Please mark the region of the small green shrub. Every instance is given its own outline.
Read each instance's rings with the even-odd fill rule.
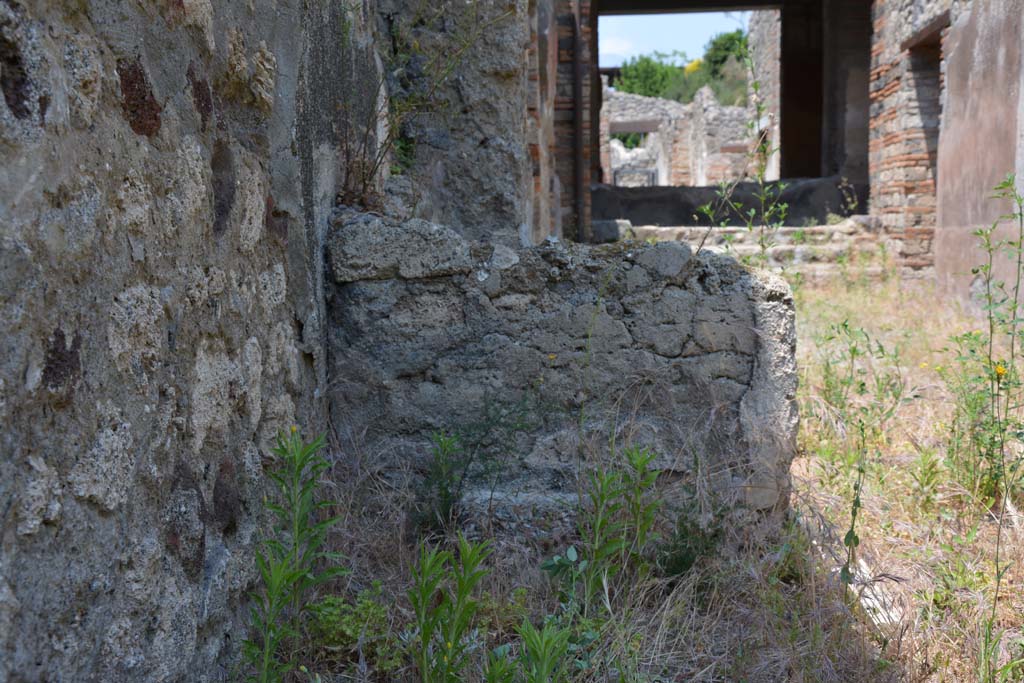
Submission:
[[[924,512],[929,512],[933,510],[937,500],[938,488],[944,478],[941,460],[935,450],[930,448],[919,448],[918,456],[911,471],[912,491],[919,508]]]
[[[523,643],[523,653],[521,659],[524,674],[523,683],[559,683],[565,680],[565,670],[566,656],[569,650],[572,633],[568,628],[563,628],[550,621],[539,630],[528,621],[524,621],[518,631]]]
[[[418,523],[419,528],[445,532],[454,527],[461,513],[460,505],[468,468],[467,457],[458,437],[441,432],[437,432],[432,435],[431,459],[430,466],[424,481]]]
[[[277,461],[269,475],[277,490],[277,500],[265,500],[273,522],[272,532],[258,546],[256,561],[261,583],[252,596],[253,604],[250,613],[252,636],[244,643],[243,654],[254,671],[249,680],[267,683],[279,681],[294,668],[294,642],[301,633],[303,619],[309,608],[306,599],[312,589],[344,573],[345,569],[339,565],[340,556],[325,549],[326,535],[338,518],[322,518],[322,511],[333,503],[317,499],[320,478],[330,465],[320,454],[324,444],[322,436],[309,443],[304,443],[295,426],[289,436],[279,435],[273,453]]]
[[[391,632],[388,607],[382,601],[382,590],[379,582],[374,582],[372,588],[360,591],[354,601],[341,596],[330,595],[311,605],[311,633],[316,649],[324,653],[328,659],[340,664],[356,664],[363,660],[379,672],[388,673],[401,666],[403,654],[400,645]]]
[[[419,562],[413,570],[413,586],[408,593],[415,617],[414,626],[413,657],[423,683],[460,683],[463,679],[463,671],[469,663],[469,655],[477,645],[473,636],[479,604],[473,597],[477,587],[489,571],[482,566],[491,552],[489,543],[472,544],[460,534],[458,538],[458,558],[454,557],[451,552],[421,545]]]
[[[720,537],[720,529],[716,526],[705,527],[696,522],[690,514],[684,513],[678,519],[673,533],[660,548],[657,565],[661,574],[668,577],[682,576],[691,570],[699,560],[709,554],[716,546]]]

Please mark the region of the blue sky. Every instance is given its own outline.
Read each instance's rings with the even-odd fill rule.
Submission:
[[[691,13],[600,17],[598,33],[599,39],[599,58],[601,67],[618,66],[629,57],[659,52],[683,51],[691,59],[699,58],[704,53],[704,47],[710,38],[719,33],[731,31],[746,26],[750,12]]]

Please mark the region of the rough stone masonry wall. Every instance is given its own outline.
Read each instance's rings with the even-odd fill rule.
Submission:
[[[747,170],[749,142],[747,138],[747,109],[742,107],[720,105],[709,86],[705,86],[698,91],[691,106],[692,120],[689,127],[690,145],[691,176],[695,185],[703,186],[736,180],[744,177]]]
[[[378,27],[389,68],[399,75],[388,79],[388,96],[399,102],[408,93],[431,93],[428,111],[404,119],[400,133],[413,149],[411,168],[388,184],[392,193],[403,195],[405,213],[444,223],[468,237],[488,239],[514,245],[534,243],[551,234],[551,220],[534,210],[535,174],[543,179],[549,171],[532,168],[529,144],[543,145],[548,138],[550,96],[545,81],[530,81],[532,18],[540,17],[543,6],[521,0],[414,2],[407,0],[377,0]],[[392,65],[388,43],[398,42],[399,50],[413,55],[405,63]],[[552,39],[538,27],[537,38]],[[538,156],[537,164],[550,164],[548,158]],[[440,76],[450,70],[448,79]]]
[[[601,114],[601,124],[603,135],[601,140],[602,168],[605,183],[615,184],[616,171],[639,168],[656,171],[655,185],[686,184],[677,182],[679,173],[679,156],[689,159],[686,148],[689,144],[689,136],[681,134],[688,130],[691,106],[670,100],[622,92],[606,87],[603,92]],[[648,153],[641,159],[634,159],[620,142],[616,142],[613,153],[610,137],[613,131],[617,133],[640,132],[649,134],[643,146]],[[641,180],[639,174],[630,174],[630,178],[620,178],[618,184],[627,184]]]
[[[86,2],[2,0],[0,6],[0,315],[4,322],[0,372],[0,505],[3,535],[0,556],[0,681],[227,681],[246,633],[244,598],[254,579],[253,542],[264,490],[260,456],[277,430],[298,421],[312,431],[324,428],[325,365],[323,356],[322,241],[344,160],[339,139],[343,104],[373,103],[374,63],[365,28],[370,18],[333,0],[220,3],[205,1]]]
[[[602,127],[607,126],[608,132],[645,132],[651,135],[643,147],[650,152],[644,156],[649,169],[657,169],[656,185],[710,185],[743,177],[748,163],[747,114],[746,108],[720,105],[709,87],[699,90],[692,103],[686,104],[666,99],[621,92],[608,88],[604,90],[601,113]],[[627,167],[622,164],[627,157],[620,148],[617,158],[610,149],[606,160],[602,149],[603,168],[607,183],[612,184],[616,171]],[[637,167],[631,158],[628,169]],[[602,139],[602,145],[608,145],[607,139]]]
[[[330,300],[331,411],[336,431],[392,471],[424,472],[433,431],[461,432],[500,410],[528,402],[541,417],[532,427],[495,444],[498,470],[493,479],[466,493],[472,508],[514,531],[568,530],[581,466],[603,455],[612,433],[620,445],[637,444],[653,448],[668,497],[700,513],[705,524],[712,515],[741,537],[754,538],[777,524],[787,501],[796,425],[793,303],[787,284],[772,274],[751,272],[731,259],[705,254],[694,258],[686,244],[565,246],[555,241],[519,252],[500,245],[468,242],[444,227],[417,220],[405,222],[343,211],[335,217],[329,247],[330,271],[334,286]],[[557,542],[557,532],[545,534],[549,542]]]

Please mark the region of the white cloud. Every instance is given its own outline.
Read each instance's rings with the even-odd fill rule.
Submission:
[[[610,55],[625,56],[633,54],[634,50],[634,44],[629,40],[621,36],[600,34],[599,37],[599,53],[603,55],[605,54]]]

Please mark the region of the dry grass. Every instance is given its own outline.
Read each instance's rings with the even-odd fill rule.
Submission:
[[[886,608],[874,618],[888,622],[874,627],[876,641],[885,646],[886,657],[897,663],[904,681],[978,681],[978,657],[995,581],[994,561],[997,524],[996,515],[958,486],[944,464],[952,403],[937,371],[954,360],[946,348],[949,337],[978,327],[982,323],[964,312],[957,303],[939,295],[930,283],[891,281],[876,284],[839,282],[798,290],[799,356],[802,368],[801,395],[803,419],[800,457],[794,465],[796,498],[837,529],[847,528],[854,475],[836,464],[820,446],[828,439],[829,427],[819,419],[821,400],[821,340],[831,325],[845,321],[865,329],[888,348],[896,348],[909,394],[872,448],[862,496],[863,508],[858,524],[863,562],[858,589],[872,588]],[[1018,520],[1013,516],[1004,529],[1004,562],[1010,563],[998,609],[998,628],[1004,629],[1002,662],[1021,655],[1024,596],[1020,590],[1024,552]],[[937,466],[932,486],[921,488],[922,453],[932,453]]]

